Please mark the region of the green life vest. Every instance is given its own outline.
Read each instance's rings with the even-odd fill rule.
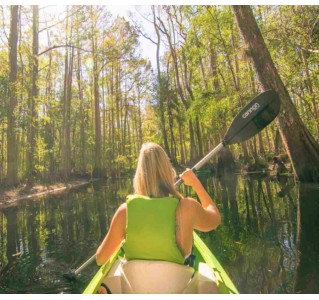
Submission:
[[[174,262],[180,264],[184,264],[185,259],[182,254],[177,245],[176,238],[176,210],[179,200],[175,198],[168,197],[160,198],[151,198],[146,196],[136,195],[131,195],[127,197],[126,238],[123,248],[127,259],[130,260],[136,259],[143,260],[160,260]]]

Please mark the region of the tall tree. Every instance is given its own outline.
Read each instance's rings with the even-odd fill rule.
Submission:
[[[61,161],[61,167],[60,165],[61,172],[62,177],[68,177],[71,171],[71,143],[70,139],[71,125],[71,109],[72,87],[73,72],[74,52],[74,47],[69,52],[69,47],[66,47],[65,60],[64,86],[63,91],[63,107],[62,112],[63,116],[62,131],[62,138]],[[71,26],[67,18],[66,29],[66,42],[67,46],[72,37],[72,18],[71,21]],[[67,14],[69,10],[67,7]]]
[[[152,6],[153,20],[152,24],[153,23],[157,39],[155,43],[153,40],[153,42],[156,46],[156,65],[157,69],[158,91],[158,98],[160,109],[159,108],[160,121],[161,119],[160,125],[163,136],[164,148],[167,154],[170,156],[170,152],[167,135],[166,125],[164,111],[164,102],[165,96],[163,87],[164,83],[164,79],[161,73],[160,62],[160,53],[161,39],[158,25],[156,21],[156,17],[155,6]]]
[[[100,74],[100,70],[98,66],[98,51],[97,47],[98,39],[96,28],[98,15],[96,11],[94,11],[92,6],[91,11],[91,42],[93,57],[93,88],[94,110],[94,117],[95,139],[94,163],[93,171],[96,177],[102,175],[102,155],[101,151],[102,151],[101,143],[102,139],[101,132],[100,104],[99,78]]]
[[[232,6],[232,7],[242,38],[246,45],[246,53],[252,60],[255,72],[261,84],[263,90],[272,89],[278,91],[281,99],[282,106],[281,113],[277,119],[279,130],[286,150],[291,160],[295,174],[298,176],[299,180],[309,182],[319,182],[319,146],[302,121],[291,99],[287,90],[280,77],[268,50],[257,24],[250,6]]]
[[[35,160],[34,162],[35,154],[35,149],[37,141],[37,122],[38,124],[37,115],[37,106],[39,90],[38,85],[38,60],[39,38],[39,6],[35,5],[34,4],[33,8],[33,33],[32,56],[32,84],[29,102],[29,113],[30,117],[29,124],[29,132],[28,145],[29,143],[27,158],[28,158],[27,165],[27,172],[28,180],[32,180],[35,173]]]
[[[9,75],[9,100],[7,108],[7,123],[8,121],[7,130],[7,183],[12,186],[18,182],[18,163],[17,159],[18,155],[17,143],[16,134],[16,121],[15,112],[17,105],[17,89],[16,85],[17,79],[17,56],[18,34],[18,12],[19,6],[15,5],[11,7],[11,20],[10,24],[9,47],[9,64],[10,68]]]

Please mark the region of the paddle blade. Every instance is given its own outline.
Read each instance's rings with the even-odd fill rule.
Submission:
[[[278,93],[273,90],[268,90],[261,93],[255,98],[239,112],[233,121],[226,134],[222,142],[224,146],[242,142],[250,138],[261,131],[264,128],[273,121],[278,114],[280,110],[280,99]]]
[[[72,272],[64,274],[63,273],[63,277],[70,281],[75,281],[76,279],[76,275]]]

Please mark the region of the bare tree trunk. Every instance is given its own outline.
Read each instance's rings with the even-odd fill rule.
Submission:
[[[318,142],[319,140],[319,112],[318,105],[315,100],[318,97],[314,94],[313,87],[310,75],[309,70],[308,64],[305,52],[305,50],[301,49],[301,54],[302,58],[305,68],[306,79],[306,83],[308,91],[311,96],[311,99],[313,107],[316,125],[317,135]]]
[[[182,125],[180,120],[178,120],[179,139],[180,153],[181,160],[180,163],[181,165],[185,165],[186,160],[185,155],[185,153],[183,145],[183,136]]]
[[[17,76],[17,55],[18,33],[18,12],[19,6],[13,5],[15,6],[11,6],[11,20],[10,24],[9,47],[9,64],[10,68],[9,77],[9,98],[7,112],[7,176],[7,181],[8,185],[14,185],[18,183],[18,163],[17,159],[18,153],[16,135],[16,123],[15,110],[17,106],[17,90],[16,86]]]
[[[102,176],[102,167],[101,140],[102,142],[101,135],[101,129],[100,108],[99,79],[99,72],[97,58],[98,53],[96,48],[97,46],[97,40],[96,36],[94,32],[95,28],[94,27],[93,12],[92,10],[91,31],[91,36],[92,34],[91,40],[93,56],[93,83],[94,103],[95,135],[94,163],[93,171],[95,176]]]
[[[259,132],[258,137],[259,153],[260,154],[264,155],[263,154],[265,153],[263,141],[261,132],[260,134]]]
[[[143,140],[142,123],[142,115],[141,100],[142,99],[138,98],[138,145],[137,149],[138,149],[142,146]]]
[[[255,72],[262,86],[263,90],[272,89],[278,91],[281,99],[282,106],[281,113],[277,119],[277,122],[283,143],[292,163],[294,171],[300,181],[315,182],[319,182],[319,146],[303,123],[278,73],[269,53],[257,24],[250,6],[233,6],[233,11],[236,19],[243,39],[247,47],[246,51],[247,55],[251,57],[254,67]]]
[[[102,167],[101,162],[102,164],[101,155],[101,122],[100,118],[99,95],[99,88],[98,79],[99,77],[97,73],[96,75],[97,69],[95,69],[94,72],[94,98],[95,118],[95,149],[94,168],[94,172],[96,176],[101,176],[102,171]]]
[[[82,75],[81,71],[82,67],[82,63],[81,58],[80,51],[78,48],[77,55],[77,74],[78,92],[78,96],[80,100],[80,129],[80,168],[81,172],[84,172],[86,168],[85,157],[85,126],[84,105],[84,99],[82,83]]]
[[[160,127],[163,135],[164,149],[168,156],[170,157],[170,151],[168,142],[166,126],[164,111],[164,102],[165,96],[163,91],[163,87],[164,81],[161,74],[160,63],[160,44],[161,42],[159,30],[158,26],[156,22],[156,17],[155,8],[156,7],[152,6],[153,18],[153,23],[156,34],[157,40],[155,43],[156,45],[156,57],[157,73],[158,89],[159,109],[160,123]]]
[[[39,38],[39,8],[36,4],[33,7],[33,35],[32,58],[32,88],[29,103],[30,122],[29,135],[28,141],[29,143],[27,159],[27,176],[28,180],[32,182],[35,175],[35,149],[37,141],[37,130],[38,126],[37,113],[37,104],[39,91],[38,84],[38,60]]]
[[[60,167],[61,171],[61,175],[65,178],[69,176],[71,171],[71,150],[70,135],[71,131],[70,127],[71,123],[70,119],[71,117],[71,109],[72,87],[72,81],[74,53],[74,47],[70,55],[68,48],[66,48],[65,61],[64,91],[63,104],[63,119],[62,138],[61,165]],[[68,44],[68,39],[72,36],[72,25],[69,27],[69,22],[67,20],[66,29],[66,40]],[[71,29],[70,37],[68,35],[69,28]]]
[[[218,78],[218,73],[217,56],[216,52],[213,48],[212,42],[210,42],[210,63],[211,75],[213,79],[213,85],[216,92],[218,92],[220,88],[220,86]]]
[[[48,178],[52,178],[52,177],[55,172],[55,161],[53,153],[54,141],[54,118],[52,117],[51,106],[51,99],[53,98],[52,87],[52,53],[50,50],[49,55],[49,62],[47,70],[48,70],[46,78],[46,83],[47,81],[45,96],[46,94],[46,101],[47,111],[46,113],[50,120],[50,121],[45,124],[45,139],[44,139],[47,146],[49,159],[48,164],[48,169],[47,174],[48,172]],[[49,45],[51,44],[49,30],[47,30],[47,38]],[[46,25],[48,28],[47,22],[46,20]]]

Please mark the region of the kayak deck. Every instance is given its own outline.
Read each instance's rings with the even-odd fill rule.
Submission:
[[[194,231],[194,253],[196,257],[194,268],[197,272],[200,263],[205,263],[210,269],[214,274],[216,281],[217,288],[219,293],[226,294],[239,294],[237,289],[223,268],[217,259],[207,247],[197,234]],[[123,257],[123,252],[120,250],[111,257],[111,259],[106,264],[102,265],[98,271],[92,279],[82,294],[96,294],[101,284],[111,269],[113,265],[118,259],[119,257]]]

